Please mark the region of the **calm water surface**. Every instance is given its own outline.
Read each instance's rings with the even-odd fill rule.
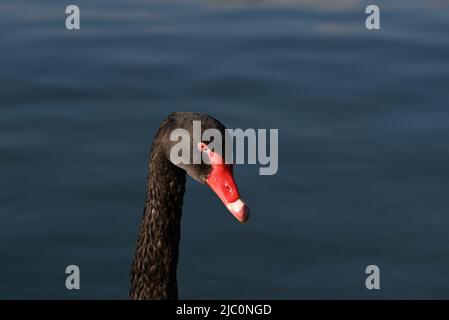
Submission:
[[[184,209],[179,274],[180,297],[190,298],[449,298],[449,4],[444,1],[375,1],[381,7],[381,31],[369,32],[364,28],[365,8],[369,2],[351,0],[333,1],[212,1],[134,0],[120,1],[76,0],[81,9],[81,31],[71,32],[64,28],[66,3],[54,0],[0,2],[0,298],[128,298],[129,271],[143,207],[148,148],[159,123],[172,110],[208,112],[232,128],[279,128],[279,174],[259,177],[257,165],[237,166],[236,177],[241,192],[253,211],[249,224],[239,225],[210,190],[189,180]],[[366,265],[375,264],[381,268],[381,290],[372,293],[364,288]],[[65,268],[70,263],[81,267],[81,290],[74,292],[65,290]]]

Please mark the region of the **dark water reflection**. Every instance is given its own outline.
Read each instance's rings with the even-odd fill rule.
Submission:
[[[0,298],[127,298],[129,270],[142,211],[148,147],[159,123],[171,110],[190,110],[210,113],[232,128],[280,128],[280,155],[279,174],[269,177],[259,177],[257,166],[238,166],[236,173],[240,189],[253,211],[251,222],[239,226],[209,190],[190,181],[185,200],[179,279],[181,298],[449,298],[448,200],[449,174],[449,92],[449,5],[442,1],[376,1],[382,11],[381,32],[367,32],[364,27],[366,1],[109,1],[77,1],[83,16],[79,33],[64,30],[64,5],[58,1],[17,1],[0,4],[0,169]],[[81,291],[69,293],[64,287],[64,269],[67,264],[78,264],[82,270]],[[381,291],[371,293],[364,288],[364,268],[371,263],[381,267]]]

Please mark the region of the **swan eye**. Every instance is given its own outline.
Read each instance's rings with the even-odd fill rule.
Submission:
[[[202,142],[200,142],[199,144],[198,142],[197,148],[202,152],[208,151],[207,150],[208,148],[206,144]]]

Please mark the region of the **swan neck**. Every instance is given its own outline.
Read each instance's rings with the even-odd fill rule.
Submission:
[[[186,176],[185,171],[172,164],[156,146],[151,152],[147,180],[147,191],[142,222],[140,227],[136,251],[131,273],[131,299],[178,299],[177,276],[177,268],[181,227],[180,229],[182,211],[182,207]]]

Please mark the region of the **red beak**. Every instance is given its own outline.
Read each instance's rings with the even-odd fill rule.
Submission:
[[[204,182],[213,190],[229,210],[242,224],[248,220],[250,211],[249,209],[240,197],[238,189],[233,176],[233,167],[229,164],[225,164],[221,156],[209,150],[209,156],[212,168],[211,172]]]

